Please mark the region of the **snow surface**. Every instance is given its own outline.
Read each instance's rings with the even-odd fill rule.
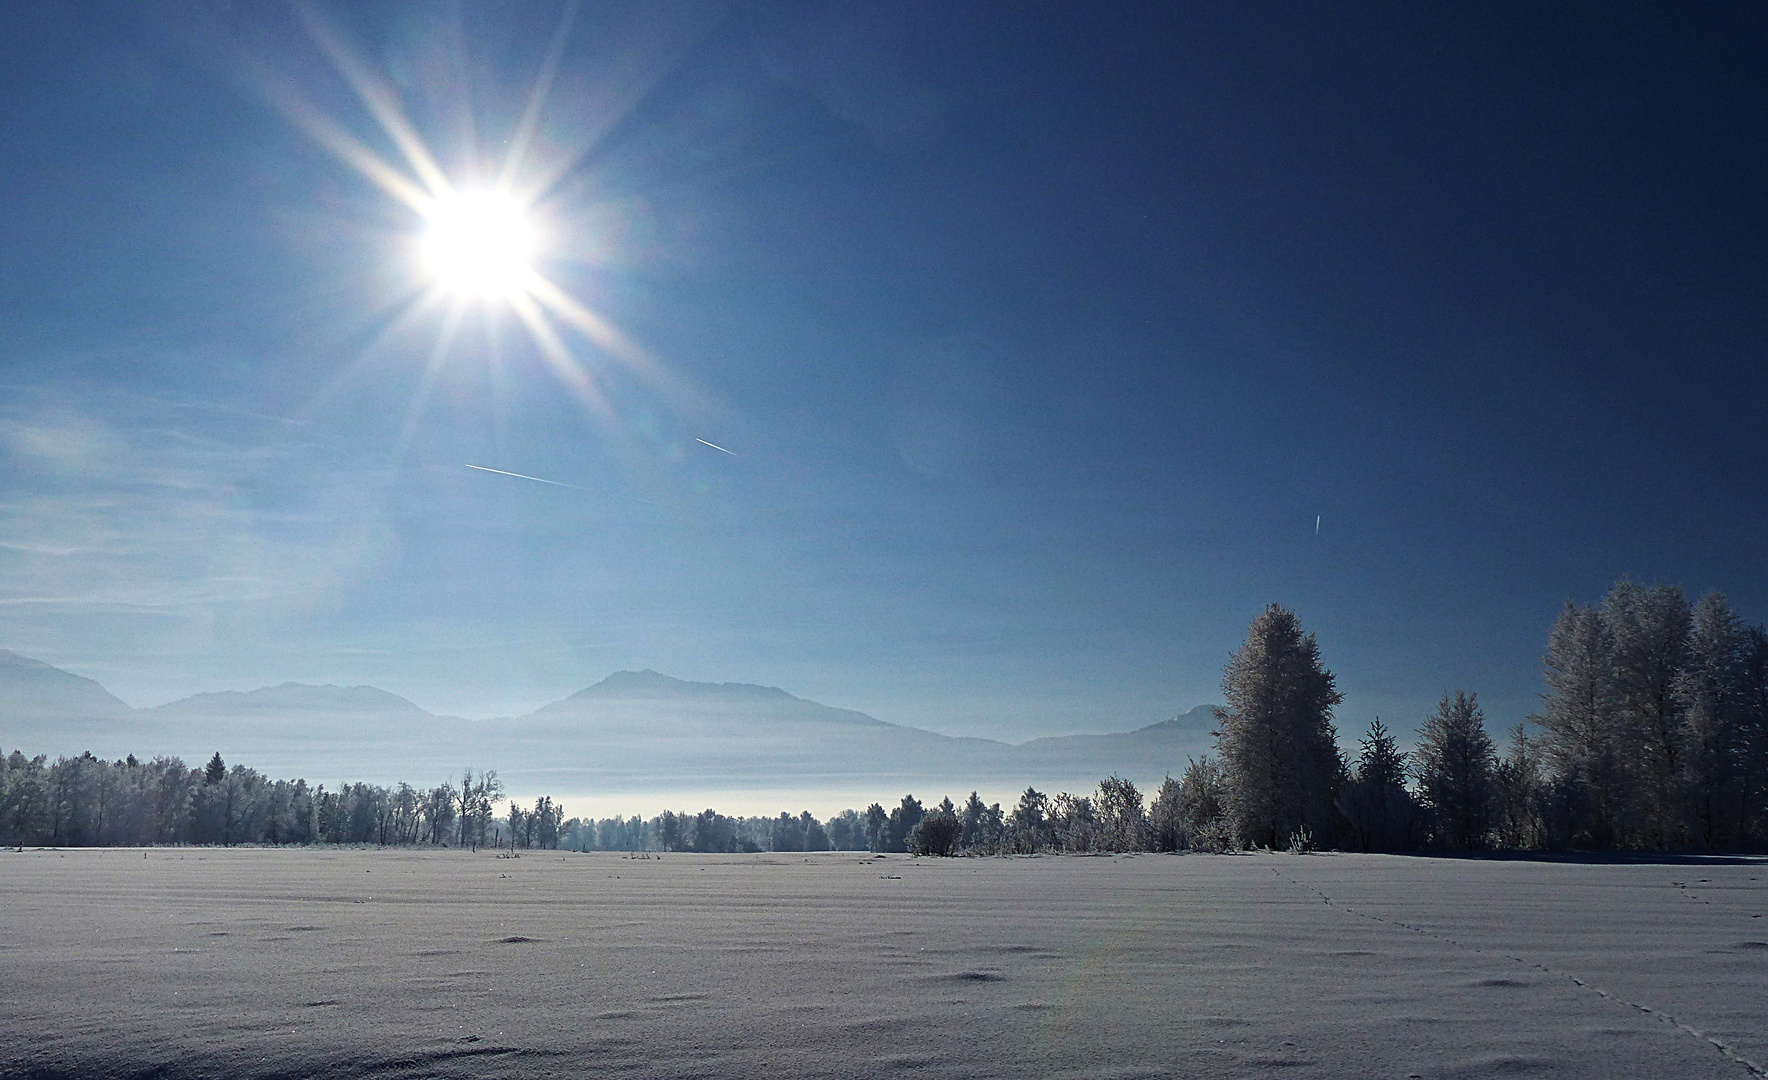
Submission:
[[[524,853],[518,860],[462,851],[157,849],[0,852],[0,1077],[584,1076],[817,1077],[1750,1077],[1768,1063],[1768,863],[1749,859],[1554,861],[1332,855],[1142,856],[935,860],[843,854],[727,856]]]

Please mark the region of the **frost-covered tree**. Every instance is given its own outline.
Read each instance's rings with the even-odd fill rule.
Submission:
[[[1273,603],[1250,626],[1247,639],[1226,668],[1223,685],[1227,706],[1218,711],[1218,753],[1226,783],[1226,816],[1234,842],[1243,846],[1285,846],[1304,829],[1318,841],[1329,841],[1335,832],[1334,802],[1344,771],[1332,722],[1332,709],[1342,701],[1332,674],[1321,665],[1317,643],[1288,609]]]
[[[979,844],[986,808],[977,791],[973,790],[963,806],[960,818],[963,829],[960,843],[966,848],[973,848]]]
[[[1006,839],[1007,828],[1000,803],[985,804],[981,799],[978,792],[973,791],[962,807],[959,815],[962,828],[959,844],[962,849],[973,854],[1000,854]]]
[[[503,787],[494,770],[476,772],[470,768],[463,771],[461,779],[451,794],[456,804],[459,830],[458,844],[464,846],[470,842],[482,843],[486,830],[490,827],[495,804],[504,800]]]
[[[831,841],[823,824],[808,811],[802,811],[799,820],[804,839],[804,850],[814,852],[831,850]]]
[[[1226,779],[1219,761],[1207,754],[1200,758],[1190,760],[1178,783],[1179,814],[1183,829],[1188,835],[1188,845],[1192,850],[1218,852],[1226,851],[1233,843],[1228,828]]]
[[[1745,629],[1740,647],[1738,675],[1738,703],[1739,785],[1741,790],[1740,819],[1737,832],[1741,843],[1757,847],[1768,845],[1768,631],[1759,625]]]
[[[1659,584],[1646,590],[1625,579],[1617,583],[1604,603],[1604,614],[1613,636],[1616,703],[1622,736],[1621,753],[1624,771],[1632,780],[1633,810],[1630,840],[1656,848],[1685,843],[1683,783],[1683,715],[1676,686],[1687,661],[1692,609],[1679,586]]]
[[[890,814],[884,810],[881,804],[875,802],[868,807],[863,818],[864,833],[868,850],[874,853],[879,853],[889,850],[889,836]]]
[[[1555,801],[1567,807],[1561,827],[1567,841],[1588,846],[1609,847],[1621,831],[1630,794],[1622,769],[1614,642],[1604,611],[1567,602],[1552,627],[1543,663],[1546,686],[1541,712],[1532,718],[1541,729],[1539,744],[1555,788]]]
[[[1056,844],[1061,851],[1084,852],[1095,850],[1099,835],[1099,825],[1094,804],[1090,797],[1061,792],[1050,800],[1048,820]]]
[[[1722,595],[1710,592],[1697,603],[1692,614],[1686,659],[1675,686],[1682,715],[1682,763],[1688,829],[1694,841],[1710,849],[1729,846],[1737,841],[1745,796],[1742,779],[1745,752],[1742,714],[1745,634],[1741,620]]]
[[[804,840],[803,827],[798,818],[788,812],[783,812],[771,823],[769,848],[774,852],[795,852],[804,850]]]
[[[1153,850],[1161,852],[1173,852],[1182,850],[1189,846],[1189,838],[1181,812],[1181,788],[1179,782],[1168,774],[1152,799],[1148,814],[1150,844]]]
[[[1413,757],[1423,802],[1430,808],[1439,839],[1453,849],[1484,849],[1493,824],[1495,795],[1494,772],[1497,762],[1496,749],[1485,728],[1483,715],[1475,696],[1456,689],[1452,696],[1446,694],[1420,730],[1420,743]]]
[[[865,826],[858,812],[848,808],[828,821],[827,831],[831,846],[835,850],[865,850],[867,846]]]
[[[1527,849],[1541,846],[1545,839],[1544,803],[1544,780],[1538,754],[1526,734],[1524,725],[1519,724],[1512,730],[1509,748],[1494,770],[1495,811],[1497,833],[1501,846],[1513,849]]]
[[[1099,827],[1099,845],[1106,850],[1124,852],[1144,850],[1147,846],[1148,821],[1142,797],[1133,781],[1113,775],[1100,782],[1093,801]]]
[[[1010,818],[1012,848],[1015,852],[1023,854],[1034,853],[1051,842],[1048,817],[1050,806],[1048,796],[1029,786],[1021,796]]]

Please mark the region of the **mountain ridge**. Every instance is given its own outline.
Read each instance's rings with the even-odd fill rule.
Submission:
[[[290,681],[274,686],[247,691],[219,691],[199,693],[141,711],[167,712],[194,709],[204,712],[215,712],[230,708],[242,708],[255,711],[278,708],[308,710],[324,708],[344,708],[350,711],[368,711],[379,708],[425,716],[435,715],[403,697],[370,685],[340,686],[333,684],[307,684]]]
[[[1112,773],[1151,785],[1182,769],[1186,758],[1205,751],[1214,716],[1209,705],[1129,731],[1046,736],[1016,744],[899,725],[755,684],[691,682],[650,670],[615,672],[590,686],[519,716],[476,721],[432,713],[404,698],[375,687],[286,683],[254,690],[208,692],[145,709],[129,709],[95,682],[15,654],[0,655],[0,741],[34,753],[171,754],[200,762],[216,751],[273,775],[312,775],[387,783],[430,774],[457,775],[463,766],[496,768],[515,789],[536,788],[557,793],[909,786],[1035,785],[1071,791]],[[89,716],[69,721],[51,711],[22,712],[9,702],[43,679],[88,703]]]
[[[64,712],[80,718],[120,715],[133,711],[127,703],[111,694],[99,682],[9,650],[0,649],[0,695],[4,695],[6,706],[14,711],[23,708],[33,712]]]

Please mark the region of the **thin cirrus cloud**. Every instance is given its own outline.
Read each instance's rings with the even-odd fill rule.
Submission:
[[[58,609],[65,613],[178,616],[241,603],[308,608],[323,604],[385,559],[391,540],[385,517],[375,504],[376,472],[360,466],[330,476],[314,467],[312,448],[298,443],[252,443],[193,433],[179,425],[181,409],[161,402],[116,397],[78,407],[52,397],[27,394],[0,409],[0,444],[10,480],[0,495],[0,609]],[[271,503],[260,496],[271,488],[285,496]]]

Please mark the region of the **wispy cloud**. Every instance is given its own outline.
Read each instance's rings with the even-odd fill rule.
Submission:
[[[373,467],[317,465],[310,446],[287,441],[239,439],[226,432],[192,430],[190,410],[178,404],[139,398],[71,401],[44,394],[24,394],[0,406],[0,450],[6,465],[0,501],[0,608],[44,612],[175,613],[248,603],[311,606],[325,603],[384,558],[393,540],[376,497],[385,480]]]

